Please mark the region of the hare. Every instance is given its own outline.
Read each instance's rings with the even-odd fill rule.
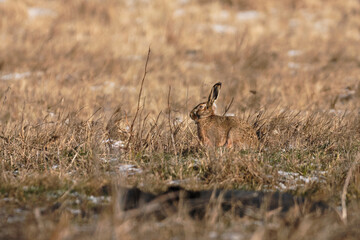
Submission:
[[[190,118],[195,121],[197,126],[198,136],[203,145],[214,147],[220,147],[225,146],[229,148],[236,146],[244,149],[256,147],[258,146],[258,139],[255,130],[246,122],[234,116],[220,116],[214,114],[215,107],[214,102],[218,97],[221,86],[221,82],[214,85],[211,91],[207,102],[199,103],[190,113]]]

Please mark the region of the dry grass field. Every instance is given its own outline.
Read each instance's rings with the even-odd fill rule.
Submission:
[[[254,0],[174,0],[66,0],[62,1],[30,0],[0,0],[0,239],[221,239],[225,240],[266,239],[360,239],[360,114],[360,2],[353,0],[340,1],[332,0]],[[288,192],[311,201],[322,201],[330,207],[324,213],[296,208],[284,214],[277,211],[268,212],[257,209],[241,217],[229,212],[223,213],[217,208],[209,208],[205,219],[193,219],[185,213],[186,205],[162,220],[149,216],[140,218],[126,215],[119,206],[122,187],[137,187],[147,192],[158,193],[177,185],[189,190],[235,189]],[[223,84],[217,104],[218,114],[235,114],[256,127],[261,143],[259,149],[249,150],[207,149],[200,146],[196,133],[196,127],[189,117],[190,109],[206,99],[213,84],[221,80]],[[147,63],[149,46],[151,51]]]

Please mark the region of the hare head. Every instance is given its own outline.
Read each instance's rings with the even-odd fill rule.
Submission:
[[[190,113],[190,118],[196,122],[197,120],[205,118],[215,114],[214,112],[215,112],[216,105],[214,104],[216,99],[217,99],[221,88],[221,82],[217,82],[213,87],[208,98],[208,101],[199,104],[195,107],[193,109]]]

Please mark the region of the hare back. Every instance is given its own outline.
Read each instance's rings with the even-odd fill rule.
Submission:
[[[209,117],[198,121],[197,123],[199,139],[206,145],[215,146],[223,146],[227,145],[229,148],[233,145],[241,146],[245,148],[257,146],[258,142],[257,136],[255,130],[246,122],[236,117],[230,116],[223,117],[222,116],[213,115]]]

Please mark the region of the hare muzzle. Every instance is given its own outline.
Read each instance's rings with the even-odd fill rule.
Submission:
[[[194,113],[196,112],[192,111],[190,113],[190,118],[195,121],[199,119],[199,117]]]

